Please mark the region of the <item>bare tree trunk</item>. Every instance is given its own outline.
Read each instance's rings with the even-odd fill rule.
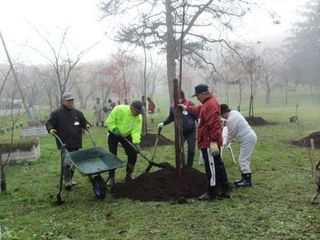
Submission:
[[[242,96],[242,85],[240,79],[239,81],[239,102],[238,109],[239,113],[241,110]]]
[[[288,102],[288,81],[286,78],[286,82],[285,89],[286,87],[285,92],[285,103],[287,106]]]
[[[123,77],[124,84],[125,98],[127,101],[128,99],[128,95],[127,91],[126,78],[123,65],[121,62],[121,69]]]
[[[145,110],[142,117],[143,117],[143,130],[142,128],[143,133],[142,133],[144,136],[147,135],[147,125],[146,110],[146,97],[144,96],[142,96],[142,102],[144,106]]]
[[[179,94],[178,83],[178,79],[174,79],[174,109],[175,129],[175,150],[176,170],[177,176],[181,176],[182,172],[181,170],[181,166],[183,163],[184,159],[184,155],[182,143],[182,133],[181,114],[181,109],[176,105],[180,102],[178,102]]]
[[[3,163],[2,162],[2,157],[0,156],[1,163],[0,168],[0,192],[5,192],[7,191],[7,187],[5,175],[4,168],[5,167]]]
[[[166,14],[167,35],[166,55],[167,65],[167,77],[169,92],[170,99],[170,103],[172,104],[174,99],[173,98],[174,94],[173,93],[173,79],[176,79],[176,61],[175,63],[176,55],[176,44],[174,34],[172,6],[172,1],[170,0],[165,0]]]
[[[230,84],[226,83],[226,104],[229,105],[229,85]]]
[[[147,135],[148,132],[147,127],[147,108],[146,103],[147,81],[147,60],[146,47],[143,41],[144,60],[144,64],[143,79],[143,87],[142,92],[143,90],[142,98],[142,102],[144,106],[145,112],[144,110],[143,117],[143,135]]]
[[[249,111],[249,117],[253,117],[254,116],[253,109],[253,101],[254,103],[253,94],[253,77],[251,72],[250,74],[250,92],[251,90],[250,96]]]
[[[266,93],[265,102],[266,104],[270,104],[271,96],[271,88],[269,83],[267,83],[266,89]]]
[[[79,100],[80,105],[80,109],[84,109],[86,108],[85,99],[85,98],[79,86],[77,85],[75,86],[76,90]]]

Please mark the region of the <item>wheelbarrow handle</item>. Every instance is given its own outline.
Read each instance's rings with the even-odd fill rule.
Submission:
[[[60,137],[55,133],[53,135],[60,143],[62,145],[60,146],[65,145],[62,141]]]
[[[92,130],[87,129],[86,130],[89,134],[90,140],[93,146],[96,147],[96,143],[94,139],[93,134],[91,131]]]

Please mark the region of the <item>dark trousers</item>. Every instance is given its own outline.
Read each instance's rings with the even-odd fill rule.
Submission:
[[[195,152],[196,138],[196,133],[195,131],[187,134],[183,134],[183,140],[184,142],[187,141],[188,150],[187,153],[187,159],[186,166],[190,168],[193,164]]]
[[[137,153],[134,148],[127,143],[123,138],[124,137],[118,137],[111,132],[109,132],[108,141],[109,151],[113,154],[117,156],[117,150],[119,141],[120,142],[124,149],[127,155],[128,159],[126,168],[126,172],[128,173],[132,173],[137,160]],[[130,142],[132,142],[132,140],[131,136],[126,137]]]
[[[63,173],[64,177],[64,181],[66,182],[70,182],[72,179],[74,174],[75,168],[71,161],[67,158],[65,158],[64,161]],[[78,148],[70,148],[66,147],[66,150],[69,152],[77,151],[80,149]]]
[[[225,168],[224,163],[221,158],[220,153],[218,156],[214,156],[214,158],[210,153],[210,149],[208,148],[204,148],[206,149],[201,149],[205,165],[205,170],[208,183],[208,189],[210,189],[216,186],[217,184],[218,183],[224,185],[228,183],[227,174]]]

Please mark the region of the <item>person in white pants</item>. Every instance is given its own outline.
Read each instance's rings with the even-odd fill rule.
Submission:
[[[231,110],[227,104],[220,104],[221,111],[221,115],[226,121],[226,125],[228,129],[228,133],[226,141],[224,142],[224,146],[228,146],[234,137],[239,141],[240,145],[240,150],[239,161],[241,172],[241,179],[234,182],[236,187],[245,187],[252,186],[251,177],[251,171],[250,167],[251,157],[255,147],[257,141],[257,137],[255,133],[241,113],[235,110]]]

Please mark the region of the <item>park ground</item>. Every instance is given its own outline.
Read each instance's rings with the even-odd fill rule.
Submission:
[[[190,199],[184,205],[173,202],[141,202],[128,199],[114,199],[110,193],[104,200],[96,200],[89,180],[78,173],[74,174],[78,184],[72,192],[64,193],[65,203],[58,207],[53,204],[58,190],[59,170],[59,154],[51,136],[41,138],[41,158],[36,164],[11,166],[6,168],[8,192],[0,195],[0,239],[115,239],[320,239],[320,204],[310,204],[312,195],[317,191],[314,180],[311,176],[309,155],[307,149],[290,145],[289,142],[294,139],[299,139],[319,129],[320,114],[318,101],[303,92],[297,93],[291,97],[288,105],[283,103],[283,94],[280,90],[269,106],[264,104],[262,98],[257,100],[255,115],[275,124],[254,128],[259,139],[252,159],[253,178],[253,188],[233,189],[231,199],[221,201],[205,202]],[[155,161],[174,163],[174,146],[160,146]],[[239,177],[238,165],[233,164],[229,155],[224,153],[224,159],[230,182]],[[98,146],[106,146],[106,129],[95,127],[93,130]],[[289,123],[289,117],[295,114],[295,104],[299,102],[299,124]],[[137,176],[145,170],[145,162],[140,157],[133,175]],[[167,113],[167,105],[161,102],[161,113],[156,115],[156,121],[164,120]],[[163,134],[173,140],[173,123],[164,129]],[[116,181],[123,181],[125,169],[117,170]],[[197,151],[194,167],[204,172],[204,167],[198,165],[198,153]],[[84,147],[88,149],[91,145],[88,136],[84,136]],[[239,146],[235,141],[232,145],[236,156],[239,152]],[[90,121],[93,117],[92,111],[84,111]],[[146,155],[151,155],[153,149],[142,149]],[[124,151],[120,151],[119,157],[125,161]],[[156,128],[151,128],[152,132],[156,133]],[[320,157],[319,150],[314,155]],[[244,106],[244,115],[248,111]],[[235,103],[230,106],[235,107]]]

